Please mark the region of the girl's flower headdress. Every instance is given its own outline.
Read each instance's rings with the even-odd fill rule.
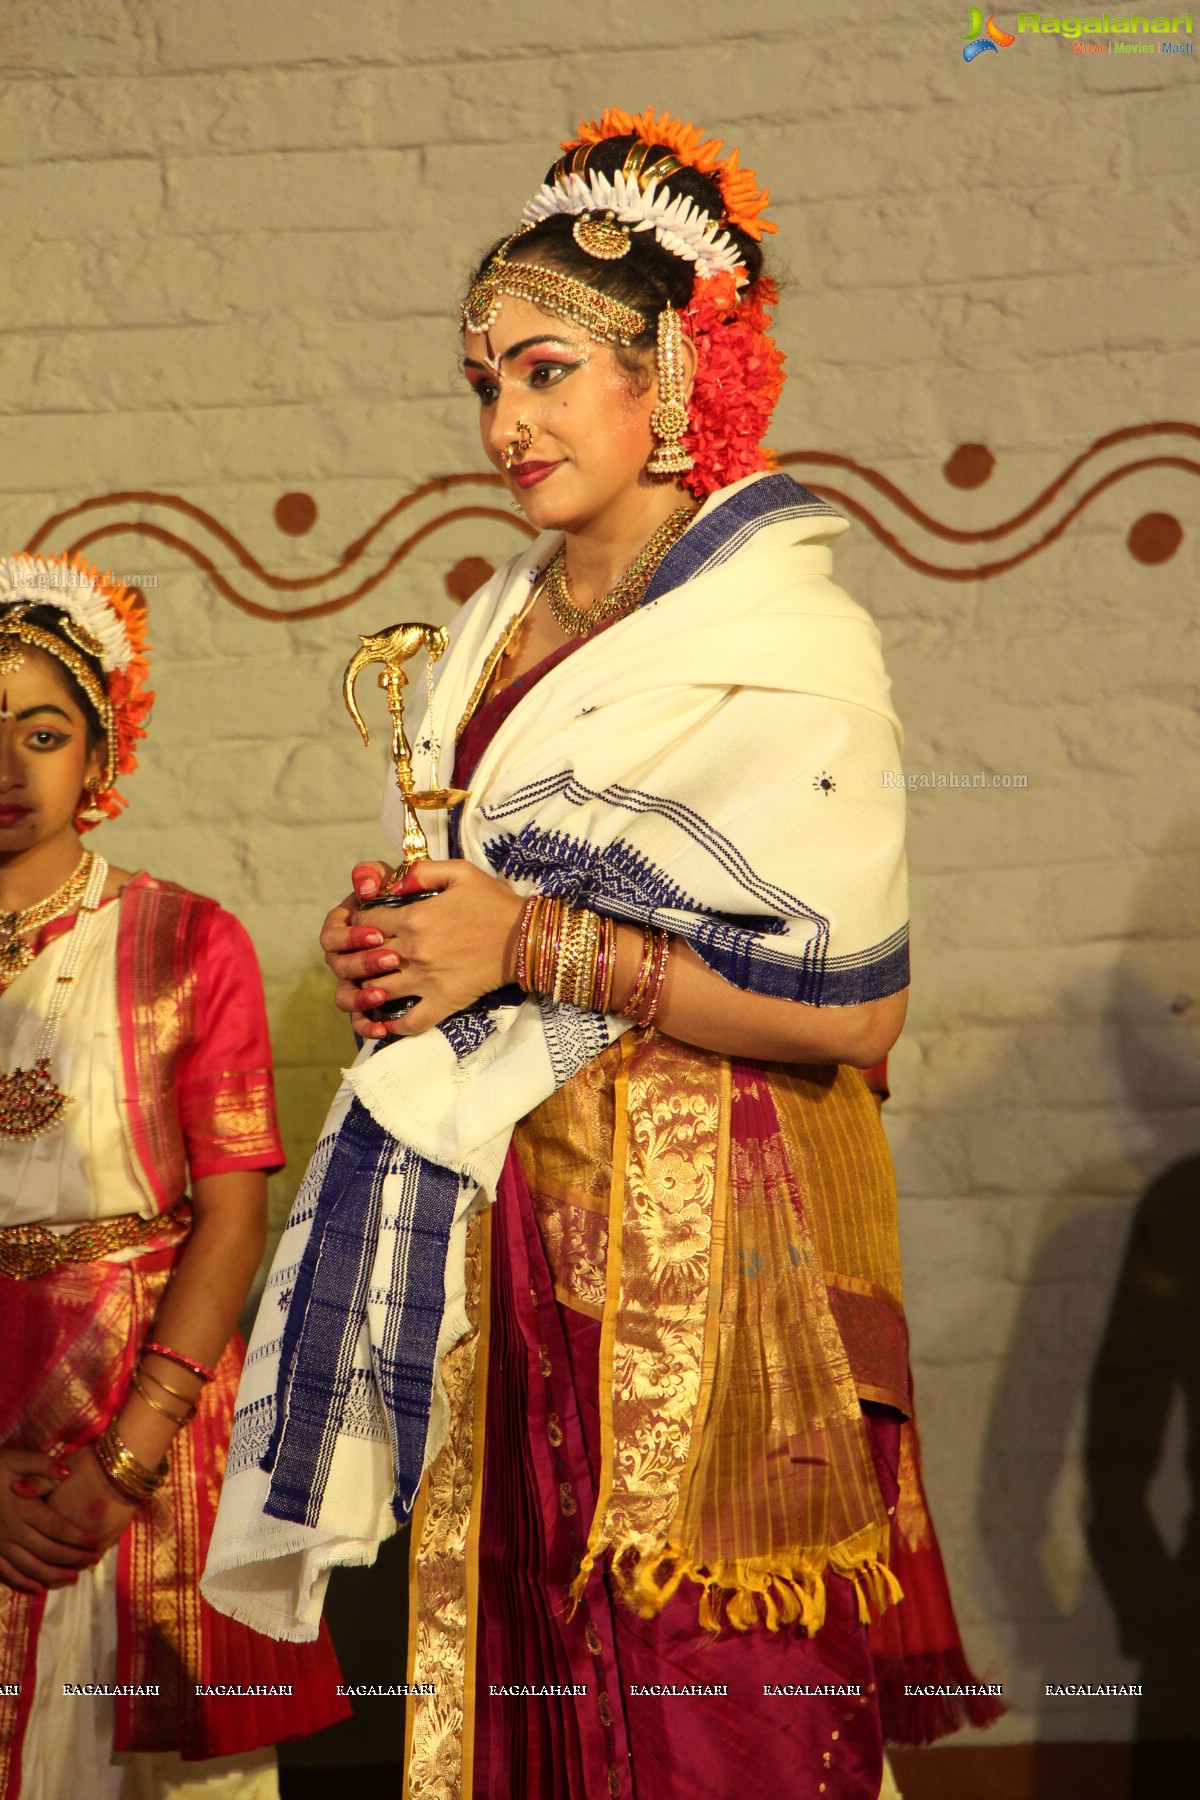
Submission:
[[[21,555],[0,559],[0,672],[12,672],[21,666],[23,646],[41,650],[63,665],[82,689],[105,733],[106,753],[103,774],[80,803],[75,822],[81,830],[116,816],[126,804],[115,788],[116,779],[137,767],[134,745],[145,733],[145,724],[154,696],[145,686],[147,675],[145,606],[141,596],[79,558]],[[50,607],[63,616],[54,631],[28,616],[31,611]]]

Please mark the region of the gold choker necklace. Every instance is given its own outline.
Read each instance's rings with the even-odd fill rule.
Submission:
[[[0,1139],[26,1139],[40,1137],[60,1124],[71,1097],[57,1087],[50,1072],[50,1063],[81,958],[85,950],[106,883],[109,866],[104,857],[87,852],[84,890],[78,897],[78,913],[53,991],[46,1019],[35,1046],[33,1067],[0,1072]],[[45,907],[63,895],[65,887],[40,904]],[[14,917],[26,918],[36,909],[30,908]]]
[[[85,851],[76,867],[64,883],[46,898],[17,912],[0,913],[0,983],[11,981],[34,961],[34,951],[25,936],[34,934],[46,924],[75,910],[86,887],[95,858],[93,852]]]
[[[544,579],[544,591],[553,616],[563,631],[571,637],[584,634],[600,624],[628,613],[642,600],[654,574],[667,552],[682,535],[695,515],[695,508],[685,504],[674,511],[655,532],[636,559],[609,592],[589,608],[580,608],[572,599],[566,566],[565,546],[560,547],[547,567]]]

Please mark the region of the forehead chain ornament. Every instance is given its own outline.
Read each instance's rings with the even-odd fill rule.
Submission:
[[[504,241],[470,291],[462,308],[463,329],[476,333],[487,332],[495,322],[504,296],[525,300],[542,310],[582,326],[594,340],[629,347],[649,329],[649,322],[639,311],[560,271],[536,263],[507,261],[507,250],[533,227],[528,223]]]

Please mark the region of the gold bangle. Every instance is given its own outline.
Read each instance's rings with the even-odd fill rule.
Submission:
[[[586,909],[567,907],[562,951],[556,974],[555,1000],[581,1005],[581,991],[587,968],[587,946],[590,935],[590,920],[592,916]]]
[[[577,938],[577,964],[571,997],[576,1005],[582,1009],[589,1007],[595,978],[595,935],[596,915],[589,909],[581,909]]]
[[[102,1470],[113,1487],[126,1499],[140,1504],[150,1499],[167,1478],[169,1465],[165,1456],[157,1471],[150,1471],[136,1458],[116,1432],[115,1423],[111,1423],[93,1444],[93,1449]]]
[[[586,1009],[595,1009],[599,982],[600,957],[603,938],[603,921],[593,910],[587,913],[588,925],[586,951],[586,967],[579,1004]]]
[[[187,1410],[183,1415],[178,1415],[147,1392],[136,1368],[131,1374],[131,1387],[148,1407],[170,1420],[177,1426],[187,1425],[196,1415],[196,1405],[189,1402]]]
[[[153,1382],[170,1395],[195,1409],[196,1397],[190,1396],[181,1390],[173,1387],[156,1375],[139,1360],[136,1366],[136,1372],[145,1378]]]
[[[554,974],[552,996],[556,1003],[572,1000],[578,976],[580,957],[580,932],[582,917],[580,910],[565,904],[562,910],[562,928],[556,939]]]

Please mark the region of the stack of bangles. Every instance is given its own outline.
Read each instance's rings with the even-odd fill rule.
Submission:
[[[146,1405],[179,1426],[187,1425],[197,1414],[196,1400],[146,1367],[143,1358],[150,1352],[178,1365],[204,1384],[214,1379],[214,1372],[201,1363],[168,1346],[150,1340],[142,1346],[141,1356],[131,1375],[131,1385]],[[157,1470],[150,1470],[136,1458],[118,1434],[114,1420],[93,1444],[97,1459],[110,1484],[126,1499],[140,1504],[150,1499],[167,1478],[169,1461],[164,1457]],[[146,1386],[147,1381],[185,1408],[182,1412],[158,1399]]]
[[[588,909],[574,907],[561,900],[533,894],[526,902],[519,926],[516,975],[518,984],[527,992],[570,1003],[585,1010],[612,1012],[616,954],[616,927],[613,921]],[[670,947],[668,933],[643,925],[643,953],[634,986],[618,1014],[645,1028],[654,1022],[661,1002]]]

